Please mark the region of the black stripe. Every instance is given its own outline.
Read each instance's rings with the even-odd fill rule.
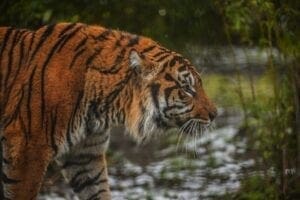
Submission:
[[[100,155],[88,154],[79,154],[81,155],[77,155],[72,157],[67,161],[66,161],[62,167],[63,168],[68,168],[74,166],[82,166],[87,165],[94,161],[98,160]]]
[[[178,85],[174,85],[176,86],[169,87],[164,90],[165,98],[165,100],[167,104],[167,107],[169,105],[169,101],[168,100],[173,90],[175,90],[179,88]]]
[[[20,182],[20,180],[13,179],[8,177],[3,171],[1,174],[1,176],[2,174],[1,179],[4,184],[16,184]]]
[[[141,51],[141,54],[143,54],[153,50],[156,46],[157,45],[154,45],[150,46]]]
[[[145,115],[144,115],[146,111],[146,109],[143,105],[141,101],[139,104],[139,109],[141,114],[142,112],[142,118],[139,122],[138,129],[140,134],[141,133],[142,133],[144,129],[144,121]]]
[[[67,31],[71,29],[75,26],[76,26],[76,23],[72,23],[72,24],[65,25],[67,26],[60,32],[59,37],[60,37],[66,33]]]
[[[126,51],[126,50],[124,47],[119,54],[117,56],[113,63],[115,64],[109,69],[107,70],[101,70],[102,73],[107,74],[113,74],[118,73],[121,68],[121,65],[120,64],[124,58]]]
[[[164,47],[160,46],[159,48],[160,50],[170,54],[173,52],[169,50]]]
[[[169,62],[164,62],[164,63],[161,70],[160,69],[159,74],[164,73],[166,69],[169,65],[168,66]]]
[[[169,65],[171,67],[173,67],[176,63],[176,59],[174,58],[170,60]]]
[[[27,129],[24,121],[20,114],[19,115],[19,119],[22,131],[24,134],[25,141],[25,145],[29,144],[28,143],[29,137],[28,130]]]
[[[108,182],[108,180],[106,179],[102,179],[100,180],[95,182],[95,186],[97,184],[98,185],[99,184]]]
[[[102,193],[107,192],[107,190],[105,189],[99,189],[96,193],[91,195],[87,200],[97,200],[99,194],[100,195]],[[100,200],[100,197],[99,198]]]
[[[9,40],[11,33],[13,30],[13,28],[8,28],[5,35],[3,40],[1,44],[0,54],[0,58],[2,58],[2,55],[4,51],[6,48],[6,46]]]
[[[51,112],[51,127],[50,132],[51,142],[51,146],[55,153],[56,154],[58,150],[58,148],[55,142],[56,127],[57,119],[57,106],[54,111]]]
[[[32,49],[32,47],[35,37],[36,32],[33,32],[31,36],[30,41],[28,48],[27,58],[26,59],[26,64],[29,58],[30,53]]]
[[[106,112],[102,115],[104,115],[104,121],[105,119],[104,124],[104,129],[103,127],[104,130],[108,129],[109,125],[111,121],[111,116],[108,114],[110,113],[109,110],[111,107],[107,106],[107,112]]]
[[[131,72],[127,73],[127,74],[124,79],[117,83],[114,88],[116,88],[110,93],[109,93],[105,99],[102,112],[104,112],[108,110],[110,104],[112,104],[118,95],[123,89],[127,84],[131,77],[133,73]]]
[[[162,117],[160,114],[154,117],[154,121],[155,121],[158,128],[164,128],[164,129],[168,127],[170,127],[165,121],[163,117],[162,119]]]
[[[7,45],[10,38],[11,33],[13,29],[14,28],[8,28],[6,31],[4,38],[1,42],[0,49],[0,66],[1,64],[3,52],[6,50],[6,45]],[[1,65],[2,69],[0,69],[0,93],[5,92],[1,90],[3,89],[2,82],[3,75],[2,73],[3,65],[2,67]],[[0,98],[0,116],[2,112],[2,101]]]
[[[3,142],[5,142],[7,141],[6,137],[2,136],[0,140],[1,144]]]
[[[85,143],[83,147],[87,147],[87,148],[96,146],[100,146],[107,142],[109,139],[109,135],[105,136],[103,140],[95,142],[89,143]]]
[[[19,29],[19,33],[17,38],[17,42],[19,42],[21,37],[25,36],[24,35],[27,31],[23,29],[21,29],[20,31]]]
[[[77,180],[79,176],[81,176],[91,171],[90,169],[83,169],[78,171],[77,171],[75,175],[71,178],[70,183],[71,187],[75,187],[73,186],[77,185],[80,180]]]
[[[90,159],[82,161],[81,159],[81,161],[79,160],[69,161],[65,162],[65,164],[61,167],[63,168],[65,168],[63,169],[75,166],[84,166],[89,164],[93,161],[95,160],[93,159],[90,158]]]
[[[87,37],[86,37],[80,41],[77,45],[74,50],[75,51],[79,50],[82,46],[84,46],[87,40]]]
[[[175,109],[181,109],[186,107],[186,105],[171,105],[173,106],[169,106],[163,109],[163,112],[167,113],[165,112]]]
[[[12,88],[15,81],[19,73],[20,69],[20,65],[15,66],[11,66],[14,64],[14,60],[16,60],[19,58],[14,59],[14,49],[17,45],[19,39],[18,39],[22,32],[17,32],[14,36],[13,43],[12,41],[12,45],[9,49],[9,62],[7,66],[7,71],[4,84],[5,90],[7,94],[6,95],[8,98],[11,92],[12,92]],[[17,68],[15,72],[10,76],[11,70],[15,67]],[[9,84],[8,81],[10,78],[11,80],[11,82]],[[7,103],[3,104],[6,105],[6,104]]]
[[[89,67],[89,66],[97,56],[98,55],[101,53],[102,49],[97,49],[99,50],[95,50],[95,51],[86,61],[86,66]]]
[[[66,163],[79,163],[79,166],[81,162],[82,164],[87,162],[91,160],[99,160],[100,157],[101,159],[102,154],[96,154],[97,152],[94,153],[80,153],[76,155],[73,155],[73,154],[67,157],[66,160],[65,164],[63,165],[64,167]]]
[[[176,55],[175,57],[174,55],[174,59],[180,64],[188,65],[188,63],[187,63],[185,59],[184,61],[184,58],[180,56]]]
[[[176,80],[168,73],[165,74],[165,79],[168,81],[170,81],[174,82],[175,81],[176,83]]]
[[[139,41],[139,36],[136,36],[136,35],[132,37],[129,41],[127,45],[127,47],[133,47],[134,45],[138,45]]]
[[[30,105],[32,98],[31,100],[32,94],[32,89],[33,81],[33,77],[34,77],[37,66],[34,66],[34,67],[30,75],[28,82],[28,86],[27,103],[26,102],[27,113],[28,133],[31,134],[31,110]]]
[[[81,30],[82,27],[81,26],[75,29],[75,30],[68,34],[64,36],[64,38],[63,42],[61,42],[59,47],[58,48],[58,52],[60,52],[64,45],[75,36],[78,31]]]
[[[19,45],[20,56],[15,60],[19,59],[19,61],[16,67],[16,71],[13,73],[13,77],[11,83],[7,86],[8,88],[9,94],[19,74],[19,73],[22,66],[21,65],[22,61],[23,63],[24,47],[24,37],[25,37],[27,36],[23,34],[27,32],[28,31],[23,31],[22,33],[21,31],[17,39],[16,40],[16,44],[20,41],[21,41]],[[13,59],[14,58],[16,57],[12,55]]]
[[[182,112],[180,112],[172,113],[172,117],[179,116],[185,114],[186,114],[193,111],[194,107],[195,106],[190,106],[192,107]],[[163,111],[167,118],[167,115],[168,117],[167,112],[172,110],[173,109],[177,109],[175,108],[180,109],[181,109],[187,106],[172,106],[168,107],[165,109]]]
[[[8,165],[10,164],[10,161],[8,159],[4,158],[2,158],[3,164]]]
[[[183,100],[187,99],[185,98],[188,96],[183,92],[180,90],[178,90],[178,95],[179,99],[183,102],[187,102]]]
[[[159,95],[160,84],[156,83],[154,83],[150,85],[152,99],[156,108],[159,109],[159,103],[158,99]]]
[[[101,73],[106,74],[115,74],[119,72],[121,68],[120,62],[121,64],[121,62],[124,58],[126,51],[126,50],[124,47],[119,54],[117,56],[113,63],[114,63],[113,66],[108,69],[104,69],[93,67],[95,66],[89,67],[92,69],[96,70]],[[93,57],[97,57],[93,55],[92,58],[93,59],[95,58]]]
[[[54,30],[56,25],[54,24],[52,25],[50,25],[45,28],[45,30],[42,35],[39,39],[39,40],[31,56],[30,57],[29,62],[31,62],[35,56],[38,51],[42,46],[47,39],[47,38],[51,36]]]
[[[163,54],[165,54],[165,52],[163,51],[161,51],[153,55],[154,59],[155,58]]]
[[[86,51],[86,49],[84,48],[79,51],[77,52],[76,53],[73,57],[71,63],[70,61],[69,69],[71,69],[74,65],[77,59],[78,58],[80,58],[78,57]]]
[[[160,62],[164,60],[166,58],[170,56],[168,53],[167,55],[165,55],[160,58],[156,60],[156,62]]]
[[[121,46],[121,41],[124,40],[125,37],[122,33],[120,37],[121,38],[116,39],[115,45],[114,46],[114,50],[119,47]]]
[[[73,146],[72,140],[71,137],[71,133],[73,132],[74,124],[74,119],[78,109],[79,109],[81,100],[82,100],[83,95],[83,91],[80,91],[77,97],[77,99],[74,107],[70,117],[69,120],[67,130],[67,140],[69,147]]]
[[[15,32],[13,37],[11,45],[9,49],[8,58],[7,72],[6,73],[4,82],[4,86],[6,86],[8,83],[9,76],[11,72],[12,66],[12,62],[14,51],[13,52],[15,45],[16,47],[17,39],[17,38],[20,33],[20,31],[18,30],[13,31]]]
[[[97,40],[103,41],[108,39],[107,36],[112,32],[110,30],[106,30],[94,38]]]
[[[20,106],[24,96],[24,91],[22,88],[21,92],[21,96],[16,106],[14,107],[16,107],[13,114],[7,118],[4,118],[3,125],[4,123],[4,127],[7,127],[18,115],[19,109],[20,111]],[[4,105],[6,105],[8,100],[9,100],[9,95],[8,97]]]
[[[187,71],[187,67],[185,65],[181,65],[183,66],[178,67],[178,71],[181,72],[183,71]]]
[[[23,37],[22,36],[21,42],[19,46],[20,47],[19,52],[20,50],[19,62],[18,67],[20,68],[23,62],[24,52],[24,42],[26,35]]]
[[[72,186],[74,190],[75,193],[78,193],[85,189],[87,187],[92,186],[90,185],[95,185],[97,181],[100,177],[104,171],[105,168],[103,167],[101,171],[93,177],[87,177],[89,178],[80,184],[73,186]]]

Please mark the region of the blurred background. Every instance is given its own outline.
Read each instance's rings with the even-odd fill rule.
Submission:
[[[154,138],[149,143],[138,146],[128,135],[124,135],[121,128],[114,131],[108,154],[110,181],[113,199],[190,199],[243,199],[247,200],[284,199],[300,199],[300,40],[300,0],[167,0],[163,1],[155,0],[140,1],[134,0],[0,0],[0,25],[35,29],[43,25],[60,22],[79,22],[102,25],[111,28],[118,29],[150,37],[168,48],[179,52],[189,59],[201,72],[206,91],[218,106],[219,115],[213,128],[199,138],[179,141],[175,130],[166,136]],[[55,170],[57,166],[51,164],[39,200],[72,200],[77,198]]]

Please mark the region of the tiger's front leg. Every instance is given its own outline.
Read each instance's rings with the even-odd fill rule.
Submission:
[[[79,197],[82,200],[110,200],[111,196],[108,182],[107,167],[105,156],[105,152],[107,148],[109,140],[109,133],[104,134],[89,136],[87,139],[73,147],[71,151],[65,156],[57,162],[62,166],[62,172],[64,176],[69,183],[73,190]]]
[[[39,140],[27,140],[21,135],[22,133],[20,130],[7,128],[7,130],[3,131],[3,134],[1,138],[2,154],[2,168],[0,180],[0,184],[2,184],[3,190],[0,194],[0,199],[7,200],[32,200],[36,199],[38,193],[41,186],[42,181],[48,165],[52,159],[53,153],[49,145],[39,142]]]

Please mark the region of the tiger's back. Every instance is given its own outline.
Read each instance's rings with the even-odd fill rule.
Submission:
[[[133,137],[139,140],[175,126],[189,125],[191,120],[200,124],[209,123],[214,117],[216,112],[215,108],[205,95],[199,75],[191,64],[180,55],[165,48],[148,38],[97,26],[90,26],[83,24],[76,24],[63,23],[43,27],[37,31],[33,31],[5,28],[0,28],[0,84],[0,112],[1,142],[3,152],[1,181],[4,189],[2,199],[30,199],[35,198],[39,190],[45,172],[50,162],[54,160],[61,166],[63,175],[81,199],[110,199],[105,154],[108,145],[110,133],[110,128],[116,125],[124,125]]]

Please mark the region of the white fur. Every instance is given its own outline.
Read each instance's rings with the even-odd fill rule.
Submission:
[[[147,109],[145,114],[144,112],[144,117],[142,122],[144,125],[143,133],[141,133],[143,136],[147,138],[154,133],[157,128],[153,120],[153,116],[155,115],[155,108],[151,100],[149,99],[148,99],[146,107]]]
[[[142,64],[142,61],[140,57],[137,52],[133,50],[133,52],[132,50],[129,57],[130,59],[130,66],[135,69],[138,68],[140,68]]]

